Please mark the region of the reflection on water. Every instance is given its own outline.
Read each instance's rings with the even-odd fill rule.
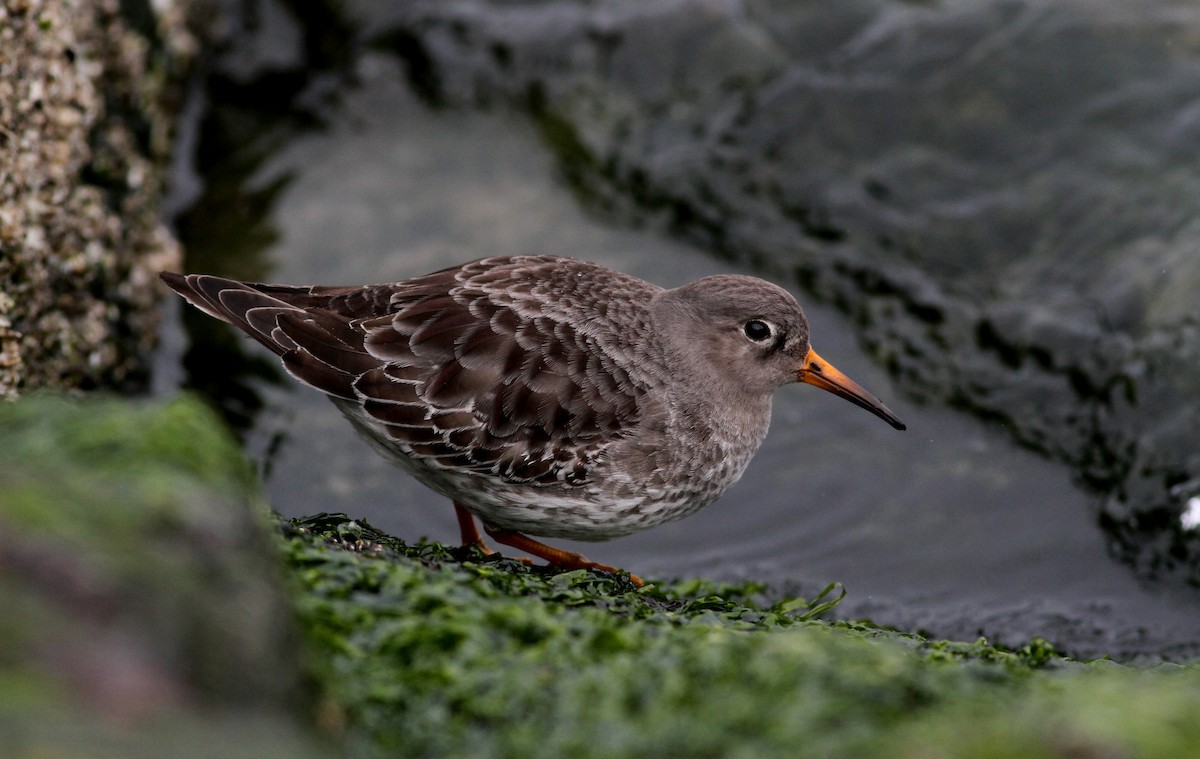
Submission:
[[[608,544],[576,546],[594,558],[648,576],[700,574],[712,577],[759,577],[810,591],[834,579],[848,585],[844,612],[960,638],[983,634],[1013,643],[1038,634],[1075,653],[1196,655],[1200,605],[1185,591],[1147,587],[1112,557],[1093,516],[1095,496],[1075,485],[1071,470],[1013,444],[1010,430],[954,412],[903,382],[897,385],[864,354],[852,325],[811,295],[798,291],[812,322],[813,339],[821,354],[885,400],[910,427],[900,434],[839,400],[797,385],[777,393],[772,433],[743,480],[716,504],[697,516]],[[643,217],[646,230],[615,226],[592,217],[576,203],[534,123],[508,111],[430,110],[409,90],[401,65],[387,55],[369,54],[358,60],[349,84],[321,103],[324,128],[281,132],[252,146],[225,145],[228,154],[253,157],[224,164],[212,144],[206,150],[206,193],[180,222],[192,270],[289,283],[351,284],[401,279],[482,255],[531,252],[578,255],[670,287],[718,271],[746,271],[661,234],[660,216]],[[346,510],[401,536],[453,540],[457,534],[450,506],[377,457],[319,394],[272,378],[273,361],[244,339],[235,351],[229,330],[206,335],[189,319],[188,383],[217,398],[232,418],[249,424],[248,446],[271,464],[266,484],[273,506],[288,515]],[[788,285],[783,261],[760,260],[772,277]],[[806,223],[817,233],[829,226],[810,214]],[[858,310],[875,308],[861,292]]]

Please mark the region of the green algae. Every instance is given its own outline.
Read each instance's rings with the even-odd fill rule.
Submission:
[[[0,757],[312,756],[312,734],[300,726],[310,718],[312,690],[299,662],[301,641],[283,585],[268,515],[253,486],[252,470],[214,414],[192,398],[153,404],[99,398],[76,400],[43,396],[0,405]]]
[[[695,580],[634,588],[622,578],[583,571],[556,572],[427,543],[408,545],[341,515],[284,523],[287,560],[295,572],[301,618],[318,650],[330,705],[342,715],[354,755],[516,757],[891,756],[970,755],[986,744],[991,756],[1060,756],[1063,748],[1131,746],[1139,756],[1174,756],[1200,739],[1200,668],[1149,671],[1068,661],[1038,638],[1014,652],[986,644],[930,640],[860,622],[815,620],[804,613],[824,601],[785,600],[769,605],[755,603],[762,586],[711,586]],[[1113,694],[1150,690],[1163,683],[1161,697],[1129,705],[1120,719],[1108,714],[1098,730],[1087,704],[1107,714]],[[1005,742],[1010,718],[1024,720],[1024,734]]]

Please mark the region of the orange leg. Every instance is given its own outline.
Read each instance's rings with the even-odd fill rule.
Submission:
[[[455,502],[454,507],[460,530],[461,540],[464,547],[473,546],[477,548],[485,555],[493,555],[497,553],[485,543],[475,523],[473,515],[464,507]],[[514,560],[527,565],[532,564],[532,560],[522,557]]]
[[[454,503],[455,512],[460,527],[461,541],[462,547],[473,546],[478,548],[487,556],[495,553],[484,541],[475,523],[473,515],[461,505]]]
[[[484,527],[487,533],[498,542],[504,544],[546,560],[549,565],[570,569],[582,568],[617,573],[622,571],[614,567],[590,561],[581,554],[558,549],[544,544],[519,532],[493,527],[485,523]],[[632,574],[628,577],[635,586],[640,587],[644,585],[643,580]]]

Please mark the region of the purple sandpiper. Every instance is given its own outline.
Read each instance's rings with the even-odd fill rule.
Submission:
[[[346,287],[265,285],[200,274],[161,274],[169,286],[205,313],[234,325],[280,356],[291,376],[325,393],[375,448],[433,490],[453,500],[464,543],[488,552],[472,516],[480,517],[490,537],[563,568],[616,569],[544,544],[528,535],[600,542],[689,515],[712,502],[738,479],[768,432],[773,392],[797,380],[824,389],[865,408],[901,431],[905,427],[890,409],[811,350],[806,316],[791,293],[767,281],[744,275],[715,275],[670,290],[592,263],[558,256],[491,257],[396,283]]]

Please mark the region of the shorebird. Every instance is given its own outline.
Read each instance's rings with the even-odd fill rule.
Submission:
[[[716,275],[670,290],[593,263],[556,256],[489,257],[396,283],[343,287],[254,284],[205,274],[161,274],[169,286],[205,313],[234,325],[280,356],[284,367],[295,379],[326,394],[373,446],[429,488],[453,500],[463,543],[491,554],[474,522],[477,515],[491,538],[559,566],[616,572],[615,568],[542,543],[531,536],[601,542],[686,516],[711,503],[740,477],[768,431],[773,393],[788,382],[807,383],[849,400],[903,431],[905,425],[877,399],[813,351],[805,314],[793,296],[778,285],[746,275]]]

